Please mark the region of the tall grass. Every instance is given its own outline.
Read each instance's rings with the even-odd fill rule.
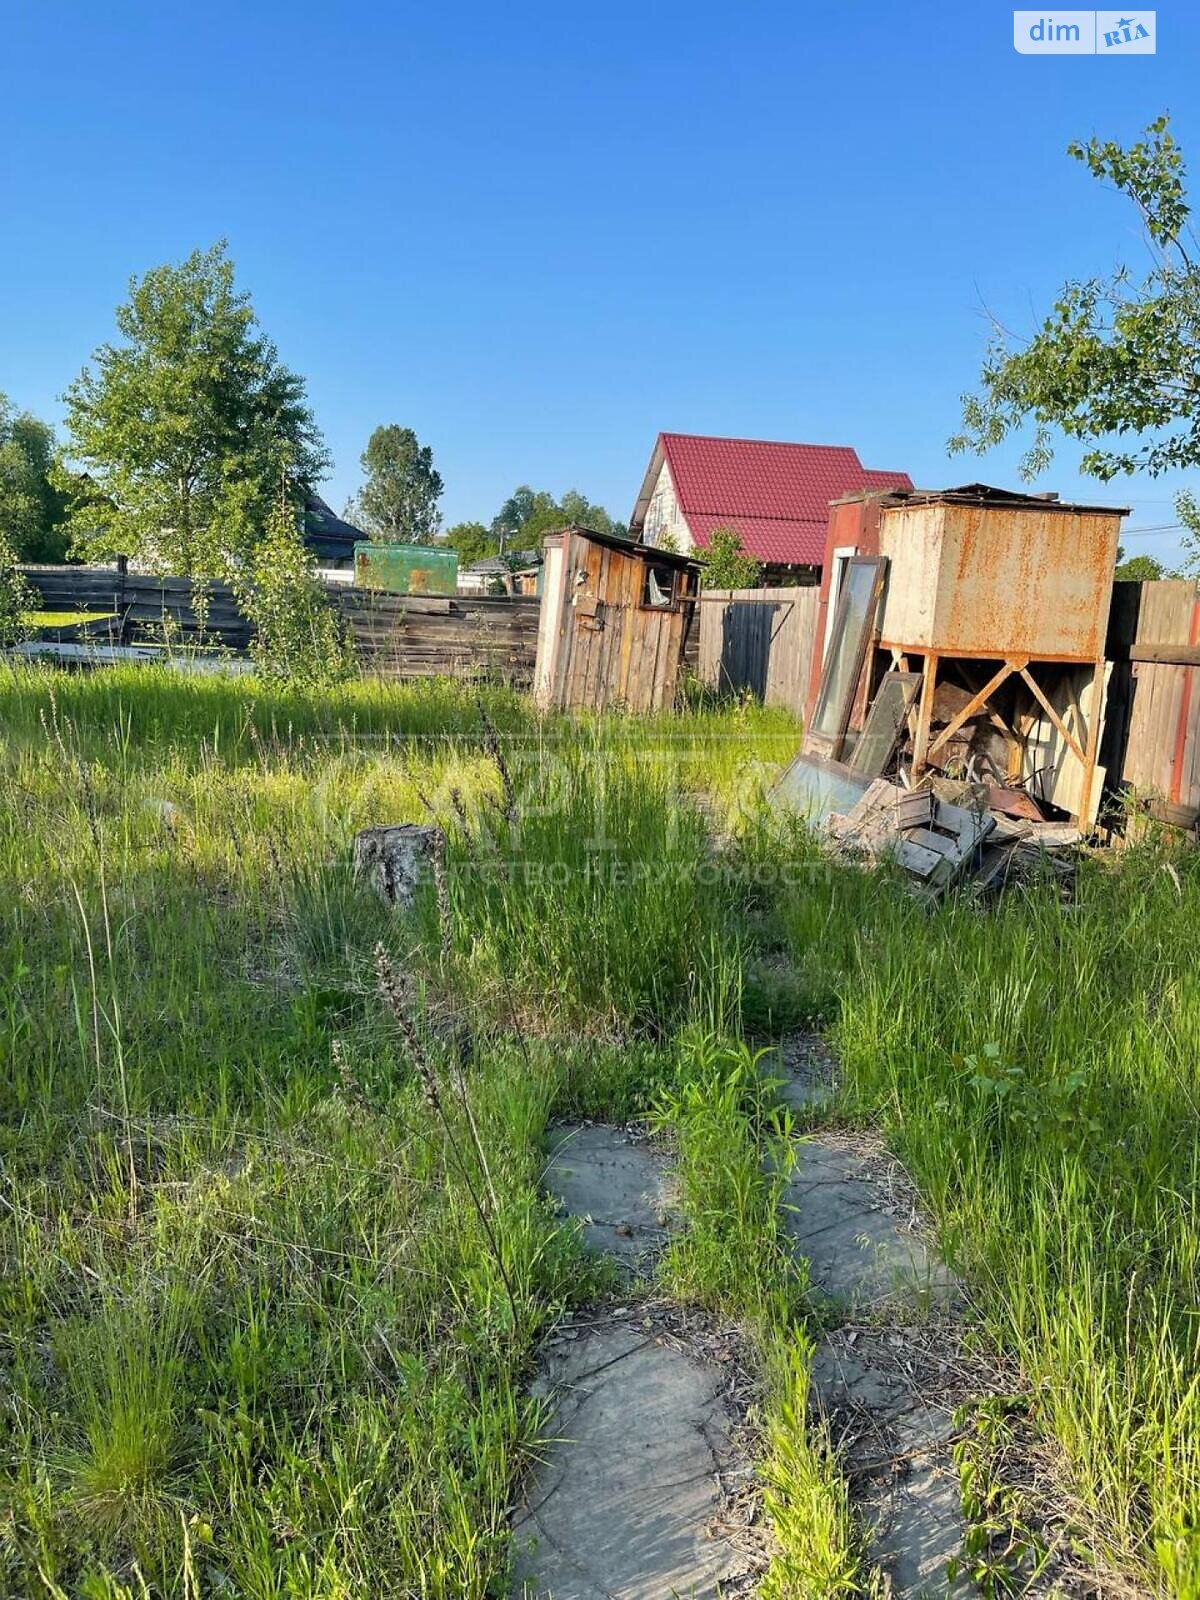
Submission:
[[[1070,903],[1052,882],[1034,886],[985,909],[967,894],[930,913],[874,877],[820,866],[778,896],[770,919],[798,972],[798,1003],[825,1017],[840,1049],[850,1110],[882,1116],[936,1214],[944,1240],[975,1287],[1000,1343],[1020,1357],[1044,1431],[1063,1446],[1073,1469],[1073,1486],[1105,1556],[1180,1595],[1200,1592],[1200,1325],[1195,1314],[1200,1266],[1197,1116],[1200,1105],[1200,977],[1194,955],[1200,911],[1200,860],[1150,845],[1120,858],[1086,864]]]
[[[710,772],[738,784],[736,749],[770,758],[789,742],[786,718],[741,719],[734,746],[723,716],[708,712],[648,730],[621,718],[601,727],[535,719],[520,698],[496,690],[482,696],[487,723],[500,731],[525,797],[551,798],[510,833],[497,822],[504,791],[475,695],[448,683],[392,688],[354,684],[322,697],[157,672],[19,673],[0,674],[0,1594],[122,1596],[229,1593],[264,1600],[388,1593],[478,1597],[503,1591],[512,1478],[541,1421],[525,1383],[539,1330],[595,1281],[539,1195],[542,1132],[551,1107],[639,1108],[673,1070],[663,1042],[693,1005],[727,1010],[737,993],[738,939],[725,886],[701,881],[705,829],[687,791]],[[400,922],[351,883],[347,868],[352,833],[370,823],[426,820],[432,808],[454,831],[451,959],[442,960],[440,931]],[[414,1024],[443,1087],[442,1116],[431,1112],[404,1039],[376,993],[372,953],[381,939],[411,986]],[[658,876],[630,889],[586,862],[638,864],[652,852]]]
[[[826,1430],[809,1416],[809,1379],[813,1342],[807,1322],[804,1267],[787,1244],[780,1207],[793,1147],[790,1117],[774,1109],[774,1088],[759,1053],[708,1028],[692,1026],[678,1040],[679,1072],[656,1106],[657,1121],[674,1132],[686,1230],[673,1242],[662,1268],[666,1286],[677,1295],[742,1321],[755,1346],[762,1380],[760,1477],[776,1550],[757,1592],[767,1600],[825,1600],[859,1593],[867,1580],[860,1536]]]
[[[757,1322],[771,1389],[766,1472],[785,1554],[768,1593],[802,1592],[813,1571],[833,1594],[857,1583],[853,1533],[819,1440],[803,1439],[806,1340],[773,1239],[769,1184],[757,1162],[770,1131],[739,1045],[702,1064],[698,1040],[812,1019],[830,1028],[843,1056],[848,1114],[884,1118],[1000,1341],[1021,1359],[1042,1429],[1060,1443],[1104,1553],[1149,1584],[1182,1595],[1200,1592],[1197,1144],[1200,866],[1153,846],[1084,871],[1070,903],[1046,883],[985,908],[966,896],[930,913],[885,876],[832,868],[802,835],[772,832],[757,810],[763,781],[795,745],[788,717],[741,707],[660,718],[538,719],[518,695],[440,684],[347,686],[322,696],[138,669],[84,674],[0,672],[0,1594],[331,1596],[376,1592],[478,1597],[503,1591],[510,1480],[540,1421],[524,1385],[538,1331],[593,1283],[538,1194],[542,1130],[552,1110],[627,1116],[659,1102],[677,1127],[693,1229],[671,1267],[678,1292]],[[357,892],[345,865],[356,828],[435,816],[448,827],[450,928],[439,928],[433,898],[409,924]],[[405,1041],[377,996],[372,954],[379,941],[411,987],[414,1024],[446,1086],[450,1120],[431,1113]]]

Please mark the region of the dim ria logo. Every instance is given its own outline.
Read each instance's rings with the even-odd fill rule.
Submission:
[[[1156,53],[1156,12],[1082,11],[1014,11],[1014,47],[1020,54],[1143,55]]]

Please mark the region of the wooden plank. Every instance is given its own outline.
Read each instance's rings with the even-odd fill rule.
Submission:
[[[960,840],[944,834],[940,834],[927,827],[918,827],[907,830],[904,835],[907,840],[926,849],[950,858],[957,862],[963,857],[963,850]]]
[[[932,879],[941,869],[945,859],[944,855],[910,839],[907,835],[897,837],[890,851],[896,861],[903,869],[924,881]]]
[[[1190,667],[1200,666],[1200,645],[1154,642],[1152,643],[1136,643],[1130,647],[1128,659],[1139,662],[1158,663]]]
[[[1021,670],[1027,665],[1027,657],[1005,661],[983,687],[965,703],[933,740],[928,749],[928,755],[932,756],[939,749],[973,716],[982,709],[986,702],[1014,671]]]
[[[1027,665],[1019,669],[1020,675],[1027,685],[1064,741],[1082,763],[1087,761],[1085,751],[1059,714],[1057,710],[1030,672]]]

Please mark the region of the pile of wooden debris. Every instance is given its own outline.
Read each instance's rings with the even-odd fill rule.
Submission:
[[[873,861],[891,860],[902,869],[920,893],[934,898],[953,884],[969,880],[978,886],[999,888],[1011,881],[1049,874],[1065,879],[1073,877],[1080,831],[1071,825],[1044,821],[1022,793],[936,778],[910,791],[877,777],[845,813],[827,813],[821,828],[840,853]]]

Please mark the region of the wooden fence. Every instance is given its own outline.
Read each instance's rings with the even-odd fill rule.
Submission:
[[[1200,604],[1195,583],[1187,579],[1142,583],[1115,583],[1105,655],[1112,661],[1100,758],[1107,770],[1109,787],[1128,787],[1151,799],[1152,810],[1167,821],[1191,827],[1200,819]]]
[[[699,606],[700,622],[695,667],[702,682],[723,692],[749,692],[768,704],[780,704],[802,714],[805,706],[811,661],[817,633],[819,590],[814,586],[709,591],[701,593]]]
[[[468,676],[483,675],[526,688],[532,683],[536,652],[540,600],[534,596],[504,597],[463,596],[454,598],[407,597],[344,586],[330,586],[330,598],[344,618],[362,670],[385,677],[406,678],[434,675]]]
[[[363,670],[378,676],[404,678],[441,674],[457,676],[487,675],[525,688],[532,681],[540,601],[535,597],[407,597],[332,583],[326,587],[331,603],[343,618]],[[140,644],[168,638],[183,646],[222,649],[240,657],[247,653],[253,630],[227,584],[205,580],[206,605],[197,606],[193,580],[124,572],[115,568],[28,566],[22,568],[47,610],[98,613],[98,621],[85,628],[86,638],[119,645]]]
[[[71,566],[26,566],[21,569],[40,595],[45,610],[100,613],[104,620],[92,625],[88,636],[119,644],[149,643],[167,637],[186,645],[204,644],[219,645],[239,655],[247,650],[252,630],[227,584],[206,580],[207,611],[196,606],[193,580],[128,572],[119,568]]]

